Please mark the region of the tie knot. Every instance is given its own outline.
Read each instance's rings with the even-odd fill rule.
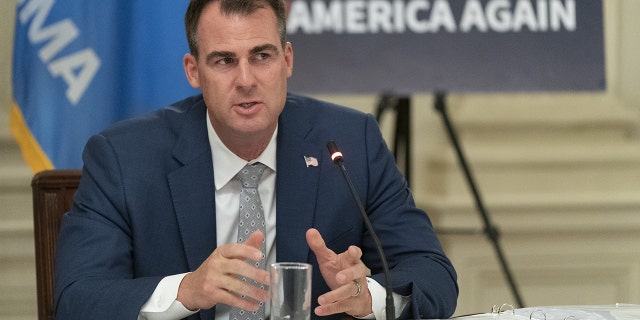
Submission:
[[[236,176],[240,181],[243,188],[257,188],[259,180],[260,180],[263,173],[266,167],[267,166],[259,162],[252,164],[248,164],[239,171]]]

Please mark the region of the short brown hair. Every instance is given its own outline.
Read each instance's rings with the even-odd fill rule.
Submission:
[[[197,29],[202,12],[209,3],[220,2],[220,10],[225,15],[231,15],[235,14],[244,15],[248,15],[261,8],[270,8],[274,11],[277,21],[278,32],[280,35],[281,44],[284,49],[286,41],[286,8],[284,0],[191,0],[184,18],[185,22],[186,36],[191,54],[198,58],[198,40]]]

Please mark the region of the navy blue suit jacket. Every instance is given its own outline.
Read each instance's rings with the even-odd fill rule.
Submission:
[[[83,175],[70,212],[64,217],[57,249],[55,286],[58,319],[134,319],[163,277],[195,270],[216,248],[216,230],[213,167],[206,126],[206,109],[202,96],[194,96],[140,118],[124,121],[89,139],[83,155]],[[454,312],[458,293],[454,268],[446,257],[425,212],[416,208],[411,194],[382,137],[374,117],[351,109],[290,94],[279,120],[277,147],[276,205],[277,211],[277,261],[304,261],[314,265],[312,296],[315,307],[318,296],[329,290],[321,276],[314,256],[306,244],[305,233],[309,228],[318,228],[329,248],[340,254],[352,244],[363,249],[362,261],[372,270],[372,277],[384,285],[381,264],[376,249],[339,169],[331,162],[326,145],[328,140],[336,140],[342,151],[353,182],[384,247],[391,270],[394,291],[412,298],[402,318],[446,318]],[[190,319],[214,319],[215,309],[201,311]],[[316,157],[319,165],[306,167],[304,156]]]

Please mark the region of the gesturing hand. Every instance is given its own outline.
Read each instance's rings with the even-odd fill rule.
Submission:
[[[208,309],[219,303],[237,307],[247,310],[256,311],[259,307],[258,301],[267,301],[269,297],[268,292],[239,279],[239,276],[249,278],[269,286],[269,273],[265,270],[259,269],[244,260],[248,259],[258,261],[263,258],[259,248],[264,238],[263,232],[255,231],[244,244],[238,243],[226,244],[215,249],[213,253],[193,272],[186,275],[180,284],[176,300],[180,301],[188,310]],[[245,295],[253,299],[244,299],[239,295]]]
[[[326,246],[325,242],[319,232],[315,229],[309,229],[306,234],[306,238],[309,246],[316,256],[321,274],[331,290],[318,298],[318,302],[320,306],[315,309],[315,314],[319,316],[325,316],[343,312],[352,315],[369,315],[372,311],[372,303],[366,280],[367,268],[360,259],[362,255],[361,249],[355,246],[350,246],[345,252],[337,254]]]

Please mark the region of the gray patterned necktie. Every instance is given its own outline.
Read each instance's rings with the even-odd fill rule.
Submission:
[[[242,188],[240,193],[239,210],[240,217],[238,228],[238,243],[244,243],[247,239],[254,231],[259,230],[266,236],[266,224],[262,205],[258,191],[258,183],[266,167],[264,164],[258,162],[254,164],[247,164],[243,169],[239,171],[236,177],[241,182]],[[232,307],[230,313],[230,320],[265,320],[265,309],[264,302],[261,302],[258,310],[254,312],[243,310],[238,308]],[[258,268],[266,269],[266,251],[264,240],[260,248],[262,252],[263,259],[257,262],[251,261]],[[249,279],[242,278],[243,281],[247,281],[266,290],[266,286]]]

